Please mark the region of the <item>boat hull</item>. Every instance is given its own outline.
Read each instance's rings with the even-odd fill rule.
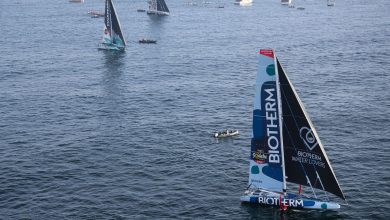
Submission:
[[[262,192],[260,193],[247,193],[243,196],[240,197],[241,202],[246,203],[252,203],[269,206],[274,206],[279,207],[284,206],[288,209],[310,209],[331,210],[335,210],[340,209],[340,205],[338,203],[322,201],[301,197],[297,195],[291,194],[286,195],[288,196],[282,196],[278,193]]]
[[[235,2],[234,4],[236,5],[243,6],[252,6],[252,2]]]
[[[163,16],[167,16],[171,13],[168,12],[158,11],[151,10],[148,10],[147,13],[149,15],[154,15]]]
[[[139,43],[144,44],[155,44],[158,42],[155,40],[139,40]]]
[[[234,131],[229,133],[224,133],[218,132],[214,134],[214,137],[217,138],[222,138],[235,136],[239,135],[239,131],[237,130]]]
[[[122,47],[112,44],[99,44],[98,49],[100,50],[104,50],[119,51],[124,51],[125,49],[126,48]]]

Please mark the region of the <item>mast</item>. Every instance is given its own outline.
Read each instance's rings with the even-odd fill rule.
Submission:
[[[110,21],[110,33],[111,41],[113,41],[113,35],[112,20],[112,13],[111,8],[110,6],[109,14],[110,18],[109,23]],[[112,3],[111,0],[109,0],[110,2],[111,3]]]
[[[286,181],[285,168],[284,153],[283,134],[283,126],[282,109],[282,105],[281,92],[280,87],[279,74],[277,66],[277,60],[276,55],[274,50],[274,61],[275,69],[276,83],[277,93],[278,105],[278,109],[279,127],[281,147],[282,166],[283,180],[283,192],[285,195],[287,190],[286,187]]]

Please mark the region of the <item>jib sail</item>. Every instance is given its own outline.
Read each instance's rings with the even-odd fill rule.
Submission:
[[[298,96],[294,88],[283,69],[279,61],[277,59],[277,65],[279,77],[282,106],[283,130],[283,143],[286,180],[293,183],[309,186],[330,192],[344,199],[344,195],[339,185],[333,170],[315,129]]]
[[[157,0],[157,11],[169,12],[169,10],[164,0]]]

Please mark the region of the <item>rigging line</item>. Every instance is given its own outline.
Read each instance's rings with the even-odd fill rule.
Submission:
[[[314,188],[313,188],[311,183],[310,180],[306,174],[306,177],[307,181],[310,186],[313,193],[316,199],[317,199],[316,192],[315,194]]]
[[[317,198],[311,183],[309,179],[306,171],[301,161],[299,161],[299,162],[306,177],[315,197]],[[290,105],[287,101],[287,99],[285,95],[285,93],[283,93],[284,100],[286,100],[286,102],[291,113],[292,113],[292,110]],[[297,128],[298,131],[299,129],[298,124],[295,118],[296,117],[292,117]],[[294,148],[295,152],[297,152],[297,149],[293,141],[291,141],[292,144]],[[286,129],[289,135],[290,139],[291,140],[292,140],[292,136],[290,134],[289,129]],[[283,87],[280,87],[280,91],[284,90],[283,89]],[[318,172],[317,171],[314,165],[312,165],[314,168],[316,172]],[[284,123],[283,124],[284,126],[288,126]]]
[[[293,114],[293,111],[292,111],[290,103],[286,100],[288,100],[286,96],[284,95],[286,102],[287,103],[291,114],[285,114],[286,116],[289,115],[287,116],[292,116],[292,117],[294,120],[297,130],[299,130],[298,124],[296,120],[296,118],[304,118],[308,121],[309,119],[305,117],[300,117],[299,115]],[[284,85],[288,85],[291,89],[292,90],[293,90],[292,87],[289,82],[281,84]],[[298,102],[299,105],[299,101],[298,100],[299,98],[295,96],[295,93],[294,96]],[[316,167],[312,163],[314,169],[317,171]],[[282,71],[285,75],[285,78],[287,78],[287,75]],[[281,66],[280,62],[277,63]],[[302,108],[300,109],[304,112]],[[317,140],[316,140],[317,142],[319,141]],[[307,145],[306,148],[308,148]],[[284,87],[279,87],[282,88]],[[309,125],[310,127],[310,122]],[[310,128],[312,129],[311,126]],[[285,94],[284,92],[283,94]]]
[[[302,171],[303,171],[306,178],[307,182],[311,189],[313,194],[315,197],[316,199],[317,197],[313,187],[307,174],[306,170],[301,161],[299,161],[299,163],[301,167]],[[283,127],[284,125],[286,128],[287,134],[288,132],[288,138],[289,136],[290,140],[292,140],[292,136],[290,134],[289,130],[287,129],[287,125],[283,123]],[[293,141],[291,141],[293,147],[296,153],[297,149]]]
[[[319,181],[322,187],[324,192],[325,192],[325,195],[327,199],[327,201],[330,201],[327,193],[325,189],[324,188],[323,184],[320,177],[319,176],[318,172],[316,170],[316,174]]]
[[[312,190],[314,195],[316,196],[315,192],[314,191],[311,183],[309,178],[308,177],[306,170],[301,161],[299,161],[299,165],[300,164],[306,178],[308,183]],[[289,131],[287,128],[286,130],[288,134],[288,138],[289,136],[290,140],[292,140],[292,136],[291,136]],[[297,151],[297,149],[294,144],[293,141],[291,141],[295,151]],[[284,123],[282,124],[285,126],[287,126]]]
[[[282,121],[284,127],[286,127],[286,130],[288,134],[289,139],[290,138],[293,148],[294,148],[295,152],[297,151],[297,147],[295,145],[291,135],[290,134],[289,128],[288,130],[286,123],[285,125],[284,121]],[[306,170],[301,161],[299,161],[299,162],[304,173],[307,178],[309,177],[308,176]],[[291,108],[289,104],[288,105],[288,106],[290,110],[291,113]],[[308,182],[311,187],[311,182],[310,184],[309,178],[308,181]],[[280,87],[280,90],[282,90],[282,87]],[[283,92],[283,96],[285,97],[285,95]]]
[[[290,104],[287,100],[288,100],[285,95],[285,93],[283,93],[284,98],[286,101],[286,103],[287,103],[291,114],[297,129],[299,130],[298,124],[295,117],[294,116],[293,112],[291,108]],[[318,174],[318,172],[314,164],[312,164],[312,166],[316,172],[317,174],[317,176],[315,177],[319,178],[320,182],[322,183],[322,182]],[[285,85],[286,85],[290,86],[290,88],[292,87],[288,81],[286,84],[282,84]],[[325,191],[325,189],[323,185],[321,184],[324,191]],[[283,87],[280,87],[281,91]],[[277,64],[281,65],[280,62]],[[294,95],[294,96],[296,99],[297,97],[295,97],[295,94]],[[285,77],[286,78],[287,78],[286,74]],[[317,140],[316,140],[317,142],[319,141]],[[306,148],[308,148],[307,145]],[[285,74],[283,71],[282,72]],[[299,102],[298,99],[297,101]],[[310,122],[309,125],[310,127]],[[296,150],[295,146],[294,147]]]
[[[316,182],[313,184],[316,185],[317,180],[319,180],[321,184],[321,186],[327,197],[326,191],[322,183],[320,176],[319,177],[318,172],[314,164],[312,164],[312,166],[314,169],[317,175],[316,176]],[[295,118],[296,117],[291,117],[294,119],[294,123],[295,123],[297,129],[299,129],[298,124]],[[291,113],[291,108],[289,103],[286,101],[287,104],[289,108],[289,109]],[[293,145],[295,151],[296,153],[297,149],[294,144]],[[303,167],[303,166],[302,162],[299,161],[302,167]],[[307,175],[306,173],[305,171],[305,175]],[[307,145],[306,148],[308,148]],[[285,99],[287,100],[286,97]],[[284,96],[285,98],[285,95]],[[314,190],[313,191],[314,193]]]

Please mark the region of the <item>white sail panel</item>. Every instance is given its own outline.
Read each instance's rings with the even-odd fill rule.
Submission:
[[[259,67],[256,80],[256,91],[254,103],[253,118],[253,137],[251,143],[251,149],[249,173],[249,186],[252,187],[265,189],[278,192],[283,192],[284,184],[283,170],[282,145],[279,112],[278,90],[274,54],[272,50],[260,50]]]

